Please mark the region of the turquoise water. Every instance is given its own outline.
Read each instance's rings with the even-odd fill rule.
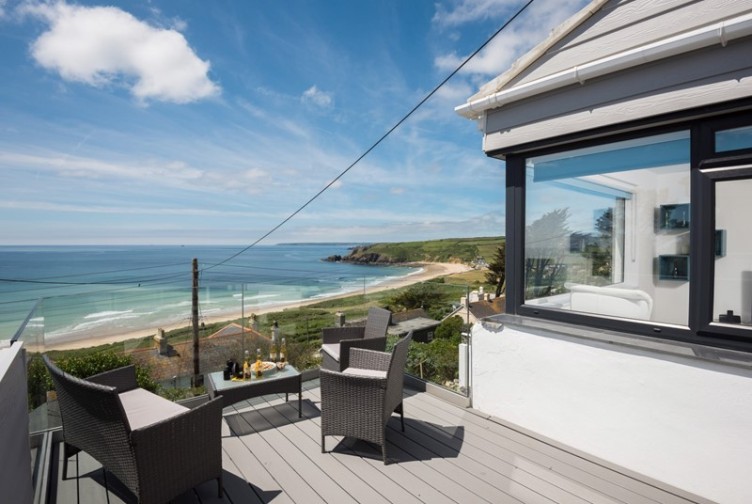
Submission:
[[[352,292],[359,292],[371,286],[387,283],[420,270],[407,267],[380,267],[326,262],[321,259],[334,254],[346,255],[350,246],[343,244],[301,244],[289,245],[257,246],[228,261],[240,248],[210,246],[152,246],[0,247],[0,339],[9,339],[38,301],[36,316],[43,317],[45,339],[48,344],[60,340],[107,336],[189,322],[191,307],[192,258],[199,260],[199,306],[202,319],[235,315],[244,312],[246,316],[265,307],[290,304]]]

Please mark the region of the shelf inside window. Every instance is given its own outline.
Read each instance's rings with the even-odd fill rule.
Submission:
[[[662,255],[658,257],[658,276],[660,280],[688,281],[689,277],[689,255]]]
[[[690,222],[690,205],[688,204],[679,204],[661,205],[659,213],[659,227],[662,229],[688,229]]]

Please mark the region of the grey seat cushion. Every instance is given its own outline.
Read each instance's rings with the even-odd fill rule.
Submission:
[[[387,371],[374,370],[348,367],[342,373],[345,375],[354,376],[358,376],[374,378],[387,378]]]
[[[143,389],[139,388],[120,393],[119,397],[124,409],[132,431],[175,416],[189,409],[184,406],[180,405]]]

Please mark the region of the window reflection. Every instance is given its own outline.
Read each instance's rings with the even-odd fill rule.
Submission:
[[[598,315],[685,325],[688,319],[689,287],[689,132],[678,132],[527,159],[526,169],[525,303]],[[664,275],[661,268],[669,268]]]

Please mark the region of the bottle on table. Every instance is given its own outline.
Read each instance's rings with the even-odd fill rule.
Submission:
[[[281,344],[279,354],[279,361],[284,364],[286,361],[286,341],[284,337],[281,340]]]
[[[278,358],[278,350],[276,340],[274,337],[272,337],[270,346],[269,355],[269,361],[275,363],[277,362]]]
[[[245,352],[243,366],[243,379],[247,379],[251,377],[250,361],[249,356],[249,352],[247,349]]]
[[[256,352],[256,356],[255,373],[257,378],[261,378],[262,376],[262,369],[261,352],[260,348],[257,348]]]

